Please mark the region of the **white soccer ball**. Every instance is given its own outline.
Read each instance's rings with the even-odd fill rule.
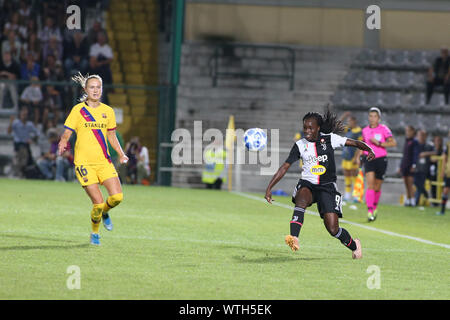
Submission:
[[[266,145],[267,143],[267,136],[266,134],[262,129],[258,128],[251,128],[247,130],[246,130],[244,134],[244,143],[247,149],[251,151],[259,151],[263,149]]]

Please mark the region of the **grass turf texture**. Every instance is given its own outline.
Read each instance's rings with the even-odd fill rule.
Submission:
[[[136,186],[124,186],[124,202],[110,213],[115,229],[110,233],[101,226],[101,247],[89,246],[91,204],[81,187],[75,183],[66,183],[0,179],[0,299],[351,299],[449,299],[450,267],[450,249],[384,234],[358,226],[341,223],[353,236],[361,239],[363,247],[363,260],[352,260],[350,251],[328,234],[318,216],[306,215],[300,238],[300,251],[293,253],[284,243],[284,237],[288,232],[292,210],[222,191]],[[367,224],[363,205],[357,205],[357,211],[344,206],[344,219],[377,228],[450,245],[450,213],[444,216],[435,216],[436,208],[422,210],[380,204],[377,222]],[[81,289],[68,290],[66,283],[70,275],[66,269],[72,265],[79,266],[81,273]],[[367,282],[372,273],[366,272],[371,265],[379,266],[381,289],[368,289]],[[290,204],[288,197],[274,197],[277,203]],[[314,204],[309,210],[317,210]]]

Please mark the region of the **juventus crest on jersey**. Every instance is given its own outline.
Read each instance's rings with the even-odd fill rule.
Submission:
[[[324,184],[334,182],[336,182],[336,166],[334,156],[334,149],[345,146],[347,138],[333,133],[327,134],[320,133],[318,140],[313,142],[308,141],[304,138],[297,141],[292,148],[286,162],[291,164],[302,158],[303,164],[302,179],[310,182],[314,184]]]

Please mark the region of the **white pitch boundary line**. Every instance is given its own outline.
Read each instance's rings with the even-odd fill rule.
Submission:
[[[448,244],[438,243],[428,240],[416,237],[401,234],[364,225],[354,222],[343,219],[340,219],[341,222],[353,225],[369,230],[386,234],[392,236],[408,239],[431,245],[438,246],[448,249],[450,249],[450,245]],[[235,194],[239,196],[263,202],[267,202],[265,199],[240,192],[232,191],[231,193]],[[293,206],[288,205],[280,203],[272,202],[272,204],[286,209],[293,210]],[[321,216],[317,213],[306,209],[305,213],[317,216]]]

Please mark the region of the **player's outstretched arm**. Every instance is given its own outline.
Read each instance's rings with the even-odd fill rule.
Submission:
[[[371,147],[366,144],[365,142],[348,138],[345,144],[345,146],[348,146],[355,147],[363,151],[367,151],[368,153],[367,160],[370,161],[374,159],[375,157],[375,155]]]
[[[114,150],[118,153],[119,157],[119,162],[121,163],[125,163],[129,160],[128,158],[121,147],[116,135],[116,131],[114,130],[108,130],[107,134],[107,138],[111,145]]]
[[[266,190],[265,197],[265,198],[270,204],[272,201],[272,195],[271,191],[274,186],[282,179],[291,165],[287,162],[285,162],[277,171],[272,178]]]
[[[66,150],[68,141],[70,139],[72,132],[71,130],[67,129],[66,128],[64,132],[62,135],[58,144],[58,155],[60,155],[61,156],[64,152]]]

